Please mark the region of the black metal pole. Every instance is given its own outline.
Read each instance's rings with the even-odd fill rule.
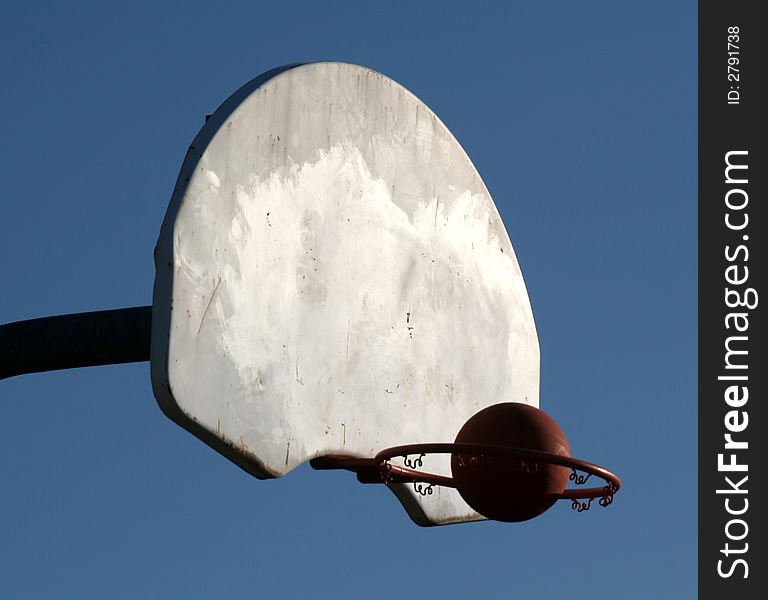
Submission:
[[[63,315],[16,322],[0,325],[0,379],[30,373],[80,367],[148,361],[150,356],[151,306],[137,307]]]

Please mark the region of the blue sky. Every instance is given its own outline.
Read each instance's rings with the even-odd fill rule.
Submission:
[[[592,598],[597,591],[623,598],[691,598],[696,592],[696,4],[692,2],[388,3],[233,2],[49,4],[5,1],[0,8],[0,111],[2,117],[0,224],[0,323],[54,314],[149,304],[154,276],[152,250],[187,146],[209,113],[245,81],[277,65],[307,60],[341,60],[369,66],[397,80],[430,105],[465,147],[497,203],[525,276],[541,340],[541,405],[566,431],[574,455],[613,468],[626,484],[610,508],[576,514],[563,502],[540,518],[521,524],[483,523],[427,529],[413,525],[392,495],[380,487],[358,485],[352,475],[299,469],[281,480],[256,481],[164,417],[151,396],[148,363],[25,376],[0,382],[0,597],[148,598],[238,596],[510,598]]]

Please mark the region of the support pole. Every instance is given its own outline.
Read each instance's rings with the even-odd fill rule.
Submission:
[[[81,367],[149,361],[150,357],[151,306],[137,307],[63,315],[9,323],[0,326],[0,379],[30,373]]]

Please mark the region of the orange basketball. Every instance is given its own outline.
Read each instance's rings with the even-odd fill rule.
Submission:
[[[541,514],[551,507],[566,487],[570,473],[569,468],[520,457],[510,457],[488,454],[453,454],[451,458],[452,477],[462,498],[477,512],[490,519],[509,522],[525,521]],[[566,437],[557,423],[542,410],[520,403],[502,403],[485,408],[470,418],[461,429],[455,439],[455,443],[484,444],[512,447],[545,452],[562,456],[570,456],[570,449]]]

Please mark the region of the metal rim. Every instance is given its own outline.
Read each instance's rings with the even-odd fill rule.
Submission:
[[[621,480],[616,474],[605,468],[589,462],[571,457],[522,448],[484,444],[452,443],[433,443],[431,444],[414,444],[391,447],[379,452],[373,459],[377,467],[389,474],[415,482],[419,482],[447,487],[455,487],[452,477],[431,474],[406,466],[394,465],[390,459],[400,456],[406,458],[412,455],[443,454],[468,454],[489,455],[532,459],[536,462],[542,462],[572,468],[570,480],[581,486],[592,475],[599,477],[605,481],[607,485],[598,487],[566,489],[558,498],[573,500],[602,498],[608,495],[612,496],[621,488]],[[587,476],[578,476],[577,471],[587,472]]]
[[[577,485],[583,485],[592,475],[605,480],[605,486],[565,489],[557,499],[571,500],[573,510],[580,512],[588,510],[593,499],[599,499],[599,504],[604,507],[612,503],[614,494],[621,488],[621,480],[615,473],[601,466],[580,459],[530,449],[484,444],[454,443],[429,443],[396,446],[380,451],[373,459],[338,455],[331,455],[311,460],[312,466],[317,469],[344,469],[356,472],[360,482],[394,484],[412,483],[416,491],[422,495],[431,494],[431,486],[457,488],[452,477],[417,470],[423,463],[422,458],[429,454],[462,454],[487,455],[527,459],[532,462],[558,465],[572,469],[569,479]],[[396,465],[390,461],[396,457],[403,457],[406,466]]]

